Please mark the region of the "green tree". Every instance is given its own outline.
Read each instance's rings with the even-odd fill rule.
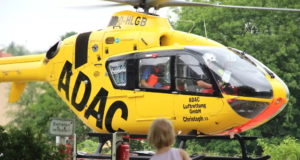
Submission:
[[[299,138],[300,126],[300,110],[298,106],[300,105],[300,80],[300,62],[300,17],[298,13],[275,11],[267,11],[247,10],[237,9],[194,7],[184,7],[176,10],[178,17],[178,21],[174,23],[176,29],[187,31],[191,28],[191,23],[184,23],[188,21],[192,21],[196,24],[193,33],[205,36],[205,30],[203,26],[205,20],[208,37],[225,45],[243,50],[260,60],[283,79],[289,87],[290,93],[290,101],[284,110],[269,122],[257,128],[259,134],[265,137],[290,135]],[[300,8],[300,1],[296,0],[255,0],[251,1],[247,0],[219,0],[218,3],[224,4],[228,4],[246,6],[244,5],[253,6],[291,8]],[[217,2],[212,0],[211,3]]]
[[[24,46],[15,44],[14,42],[11,42],[7,48],[6,47],[5,52],[13,54],[15,56],[20,56],[31,53],[28,51],[30,50],[27,50]]]
[[[285,159],[290,160],[298,160],[300,157],[300,144],[298,140],[296,139],[288,136],[283,139],[283,140],[281,139],[273,141],[270,142],[270,141],[263,139],[259,140],[259,144],[262,145],[263,149],[264,149],[264,153],[269,155],[275,160],[281,160]]]
[[[35,159],[44,160],[54,159],[59,160],[63,160],[66,155],[63,154],[59,152],[59,148],[53,145],[48,143],[47,139],[40,137],[40,134],[35,135],[34,133],[33,135],[31,128],[23,128],[19,129],[15,128],[9,129],[4,129],[1,125],[0,127],[0,155],[1,153],[0,159],[3,160],[31,160]]]
[[[75,131],[77,134],[78,141],[81,141],[85,139],[90,129],[85,125],[69,110],[67,105],[62,101],[53,88],[47,83],[29,83],[27,88],[21,99],[18,103],[20,108],[16,113],[14,121],[12,121],[11,125],[23,128],[24,127],[31,127],[34,133],[39,133],[43,135],[41,136],[48,137],[53,140],[53,136],[48,135],[50,123],[51,118],[62,118],[75,119]]]
[[[61,36],[60,39],[63,40],[66,38],[70,37],[77,34],[77,32],[71,31],[72,32],[67,32],[66,34]]]

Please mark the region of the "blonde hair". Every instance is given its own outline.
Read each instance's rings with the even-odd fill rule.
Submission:
[[[152,124],[149,131],[148,136],[149,143],[158,149],[162,148],[163,147],[168,147],[172,145],[175,141],[175,132],[172,124],[169,120],[162,118],[160,119],[156,119]]]

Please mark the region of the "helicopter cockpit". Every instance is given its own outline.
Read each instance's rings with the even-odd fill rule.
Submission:
[[[206,65],[209,69],[217,83],[218,86],[222,92],[222,93],[232,95],[249,97],[266,98],[271,99],[273,95],[272,88],[263,71],[258,68],[256,63],[249,58],[245,53],[234,50],[230,50],[226,48],[216,47],[198,47],[194,48],[190,48],[201,54],[204,61]]]
[[[227,100],[228,104],[240,115],[247,118],[253,118],[263,111],[266,107],[270,105],[269,103],[264,101],[264,99],[273,99],[273,92],[272,87],[270,83],[266,77],[266,74],[269,74],[271,78],[275,78],[275,75],[271,71],[260,65],[256,59],[252,57],[241,51],[235,49],[216,47],[187,47],[190,49],[200,54],[206,66],[209,70],[216,84],[223,95],[229,95],[239,97],[247,97],[258,98],[255,100],[247,100],[235,99],[235,98]]]
[[[253,57],[249,57],[247,54],[226,48],[220,47],[189,46],[182,50],[166,50],[151,52],[141,52],[124,56],[117,56],[108,59],[108,69],[110,72],[110,76],[115,88],[126,89],[132,90],[138,88],[145,91],[156,92],[172,93],[176,92],[184,94],[215,96],[221,96],[221,93],[229,95],[260,98],[271,99],[273,95],[272,87],[266,77],[264,68],[260,67]],[[115,66],[114,68],[123,68],[117,72],[110,66]]]
[[[267,75],[271,78],[276,78],[274,74],[264,66],[260,65],[259,61],[247,54],[237,50],[223,47],[191,46],[187,46],[183,49],[167,50],[157,50],[117,56],[108,58],[107,65],[109,76],[113,84],[114,88],[119,89],[132,90],[136,90],[159,96],[159,93],[165,93],[195,96],[216,97],[230,96],[226,100],[231,107],[240,115],[247,118],[253,118],[270,105],[270,102],[273,98],[273,89]]]

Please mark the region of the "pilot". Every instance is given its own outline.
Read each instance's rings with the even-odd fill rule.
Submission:
[[[209,78],[204,74],[206,73],[201,74],[197,74],[196,72],[191,71],[191,73],[192,77],[193,77],[197,78],[194,85],[195,85],[199,87],[199,90],[196,92],[204,93],[208,93],[212,94],[213,92],[213,88],[212,83],[211,85]]]
[[[163,65],[158,65],[156,66],[148,66],[144,71],[141,78],[140,85],[141,87],[146,88],[162,88],[163,86],[161,82],[159,82],[159,77],[161,77],[163,73]]]
[[[196,85],[197,83],[198,88],[199,86],[200,88],[199,92],[202,93],[213,94],[214,90],[213,89],[212,84],[209,83],[204,81],[205,80],[197,80]]]
[[[212,84],[208,83],[203,80],[197,80],[196,84],[197,82],[197,86],[198,86],[205,89],[212,89]]]

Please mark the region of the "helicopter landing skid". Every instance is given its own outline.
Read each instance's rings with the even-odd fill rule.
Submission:
[[[250,137],[242,136],[238,134],[237,134],[233,137],[235,138],[230,138],[230,136],[208,136],[186,135],[181,135],[177,136],[177,140],[180,141],[179,146],[179,148],[185,148],[186,146],[186,141],[192,139],[206,139],[233,140],[238,140],[239,143],[241,148],[241,153],[242,153],[241,157],[225,157],[219,156],[197,155],[192,155],[191,158],[193,160],[266,160],[270,159],[270,156],[268,155],[260,157],[252,158],[248,155],[247,147],[245,141],[251,140],[255,140],[258,138],[256,137]],[[101,154],[102,150],[103,147],[105,143],[113,138],[112,134],[102,133],[89,133],[87,134],[91,137],[98,137],[99,141],[99,145],[95,154],[82,154],[76,153],[76,158],[98,159],[111,159],[112,157],[111,155],[107,155]],[[135,156],[131,155],[129,160],[148,160],[150,159],[152,155],[151,153],[137,152],[132,152]],[[130,137],[130,139],[142,140],[147,138],[147,135],[137,134],[132,134],[128,136]]]
[[[250,140],[256,140],[257,138],[258,137],[248,136],[242,136],[236,133],[232,139],[230,136],[205,136],[187,135],[177,136],[177,140],[179,140],[180,141],[179,146],[179,148],[185,148],[186,142],[187,140],[192,139],[210,139],[229,140],[238,140],[239,144],[240,144],[242,156],[240,157],[228,157],[214,156],[200,155],[192,156],[191,158],[194,160],[267,160],[271,158],[269,155],[264,156],[260,157],[252,158],[248,155],[247,147],[245,141]]]

